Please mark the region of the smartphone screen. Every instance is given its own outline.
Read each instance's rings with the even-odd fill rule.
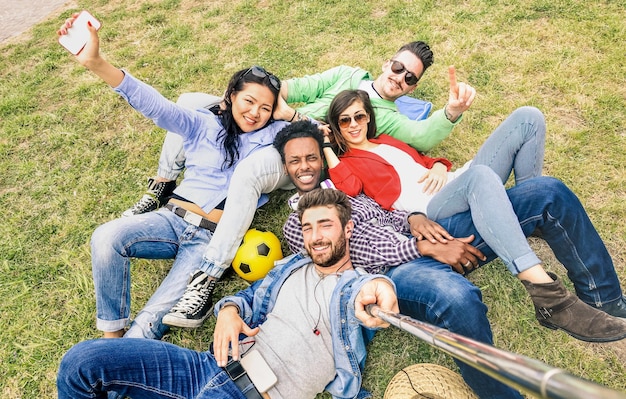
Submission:
[[[87,11],[82,11],[74,21],[71,28],[68,29],[67,34],[60,36],[58,40],[60,44],[73,54],[76,55],[84,48],[89,38],[89,31],[87,27],[87,22],[90,21],[92,25],[98,30],[101,26],[101,23],[92,15]]]

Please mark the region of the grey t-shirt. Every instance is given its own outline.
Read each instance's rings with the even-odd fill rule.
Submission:
[[[272,399],[303,399],[314,398],[335,376],[335,369],[329,318],[329,304],[332,293],[338,281],[338,276],[334,274],[320,277],[312,263],[295,271],[286,281],[279,292],[275,306],[265,322],[261,325],[259,333],[255,336],[256,340],[255,348],[260,352],[277,377],[278,383],[267,392]]]

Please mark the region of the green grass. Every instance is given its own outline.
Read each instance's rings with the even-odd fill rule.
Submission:
[[[188,90],[220,94],[235,70],[257,63],[283,78],[318,72],[339,64],[357,65],[378,74],[382,61],[406,41],[418,39],[431,43],[436,61],[414,94],[440,107],[447,101],[447,65],[455,64],[459,79],[471,83],[478,90],[478,99],[448,140],[432,151],[460,163],[470,158],[495,126],[517,106],[535,105],[545,112],[548,124],[545,173],[562,179],[579,195],[613,257],[622,285],[626,286],[626,60],[626,3],[622,0],[595,1],[570,0],[500,1],[492,0],[448,1],[337,1],[235,0],[228,2],[190,0],[76,1],[77,7],[51,17],[17,39],[0,46],[0,201],[3,218],[0,231],[0,396],[4,398],[55,398],[55,377],[60,357],[78,341],[101,336],[94,326],[94,299],[88,240],[96,226],[114,218],[136,200],[145,186],[145,178],[154,173],[164,133],[140,116],[92,74],[81,68],[56,41],[55,31],[71,12],[86,8],[102,21],[101,42],[106,58],[156,87],[171,100]],[[523,354],[618,390],[626,387],[626,350],[618,345],[590,345],[541,327],[534,319],[531,303],[522,287],[497,261],[469,277],[483,290],[498,347]],[[390,378],[402,367],[417,362],[433,362],[455,368],[450,357],[396,328],[379,333],[372,346],[364,384],[380,399]],[[141,260],[133,263],[133,311],[139,310],[167,271],[171,262]],[[259,211],[254,227],[279,232],[287,212],[284,202],[290,192],[279,192]],[[196,330],[173,330],[166,340],[191,348],[205,349],[211,340],[213,321]],[[539,241],[532,241],[549,268],[565,278],[565,272]],[[221,296],[246,286],[231,275],[218,289]]]

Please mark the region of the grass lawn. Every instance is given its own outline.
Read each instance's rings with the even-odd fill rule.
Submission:
[[[76,0],[68,8],[0,47],[0,208],[3,214],[0,235],[0,398],[56,398],[55,377],[61,355],[76,342],[102,336],[95,328],[95,310],[88,238],[97,226],[119,216],[144,191],[147,177],[155,173],[164,132],[138,114],[96,77],[77,64],[56,41],[56,30],[71,12],[87,9],[102,21],[101,46],[108,60],[152,85],[173,101],[180,93],[196,91],[220,94],[234,71],[257,63],[282,78],[306,75],[342,64],[359,66],[377,74],[383,61],[408,40],[425,40],[435,52],[435,62],[414,94],[433,103],[436,110],[447,102],[447,66],[456,65],[458,79],[476,87],[479,96],[461,124],[429,155],[444,155],[459,164],[469,160],[492,130],[516,107],[532,104],[546,114],[548,129],[544,174],[564,180],[579,196],[612,255],[622,286],[626,287],[626,3],[622,0],[441,1],[235,0],[224,2],[208,0]],[[522,285],[497,260],[469,276],[482,290],[492,323],[496,346],[525,355],[620,391],[626,388],[626,343],[588,344],[544,328],[535,321],[531,302]],[[388,382],[403,366],[423,361],[456,368],[450,357],[396,328],[380,332],[371,346],[364,384],[380,399]],[[168,270],[171,261],[140,261],[133,262],[133,311],[140,309]],[[257,215],[253,227],[275,231],[279,238],[289,192],[276,192]],[[197,330],[174,329],[165,339],[188,348],[205,349],[212,338],[212,319]],[[531,241],[548,268],[566,280],[566,273],[542,241]],[[246,285],[232,274],[218,285],[218,295],[230,293]]]

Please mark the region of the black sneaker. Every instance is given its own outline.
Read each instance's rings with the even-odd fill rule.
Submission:
[[[173,308],[163,318],[162,322],[167,325],[171,326],[193,328],[201,326],[205,319],[209,317],[213,308],[212,295],[217,280],[212,279],[204,272],[197,270],[191,276],[185,292],[181,298]]]
[[[606,304],[600,307],[599,309],[615,317],[624,318],[626,319],[626,299],[623,295],[621,299],[610,304]]]
[[[161,182],[157,182],[152,178],[148,178],[148,187],[146,192],[136,204],[122,213],[122,217],[126,217],[146,213],[157,209],[165,204],[169,196],[171,196],[176,186],[176,181]]]

